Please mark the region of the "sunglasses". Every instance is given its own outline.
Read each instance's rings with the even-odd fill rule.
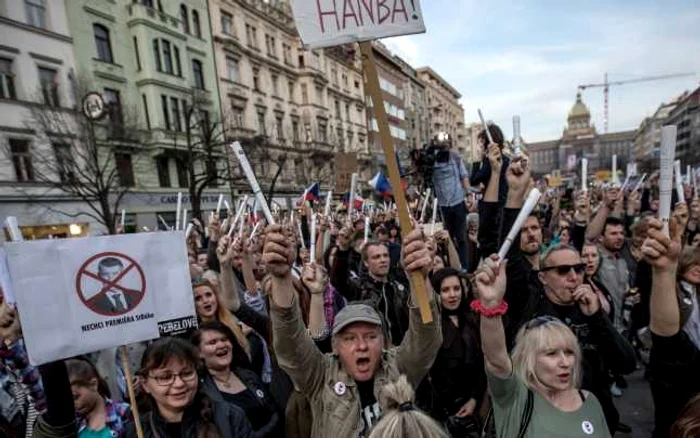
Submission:
[[[562,276],[568,274],[572,270],[577,274],[581,274],[584,272],[586,265],[585,263],[578,263],[580,264],[568,265],[560,265],[544,267],[539,270],[542,272],[547,272],[545,271],[556,270],[557,274]]]
[[[525,329],[528,330],[539,327],[552,322],[559,321],[559,319],[555,317],[547,315],[543,315],[532,319],[525,324]]]

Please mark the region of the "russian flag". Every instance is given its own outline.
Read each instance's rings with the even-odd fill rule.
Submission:
[[[390,183],[386,177],[382,172],[378,172],[368,183],[373,189],[385,197],[391,196],[392,192]]]
[[[306,195],[305,200],[310,201],[315,201],[320,199],[320,188],[319,184],[316,182],[306,189]]]

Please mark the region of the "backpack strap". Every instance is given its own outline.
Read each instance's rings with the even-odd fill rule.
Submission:
[[[532,391],[528,387],[528,393],[526,403],[520,428],[518,435],[518,438],[524,438],[526,432],[529,426],[532,416],[534,401],[534,395]]]

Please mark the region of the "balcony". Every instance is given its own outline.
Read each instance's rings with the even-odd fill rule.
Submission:
[[[127,6],[127,11],[130,17],[126,24],[131,27],[143,21],[158,26],[165,26],[168,30],[176,32],[181,36],[183,33],[180,24],[179,18],[171,16],[154,8],[138,3],[132,3]]]

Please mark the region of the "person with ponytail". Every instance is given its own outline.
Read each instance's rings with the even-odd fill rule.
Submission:
[[[75,358],[67,360],[66,365],[75,407],[78,429],[78,438],[108,438],[121,436],[128,421],[132,420],[132,413],[129,404],[111,400],[108,386],[104,380],[98,373],[94,365],[86,359]]]
[[[368,438],[448,438],[448,436],[439,424],[429,416],[414,406],[414,392],[405,375],[401,375],[397,381],[384,386],[379,394],[379,402],[383,413],[383,417],[372,430]]]
[[[202,391],[212,400],[228,403],[244,410],[255,432],[255,437],[276,437],[283,436],[283,422],[276,406],[265,385],[258,375],[233,361],[232,351],[233,335],[228,327],[217,321],[202,324],[199,329],[192,335],[191,342],[198,348],[199,356],[202,360],[206,371],[202,380]]]
[[[235,406],[209,398],[201,391],[197,369],[199,361],[195,348],[189,343],[177,338],[168,337],[158,339],[149,345],[144,354],[138,376],[141,389],[147,394],[152,410],[141,415],[141,423],[144,438],[246,438],[252,436],[252,428],[243,411]],[[127,426],[126,438],[137,438],[135,425],[130,422]]]

